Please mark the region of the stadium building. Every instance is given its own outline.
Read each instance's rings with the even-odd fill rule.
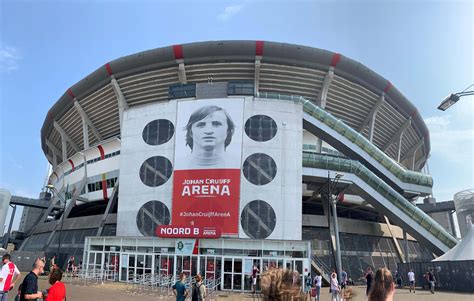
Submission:
[[[456,239],[413,203],[417,198],[431,195],[433,180],[422,171],[430,151],[429,131],[417,110],[390,82],[360,63],[336,53],[304,46],[262,41],[211,41],[164,47],[127,56],[105,64],[67,90],[48,112],[41,131],[42,149],[54,169],[48,181],[54,188],[49,206],[35,222],[21,247],[23,251],[45,252],[50,256],[60,250],[62,257],[75,255],[85,269],[107,269],[115,280],[125,281],[142,274],[174,275],[182,271],[193,274],[200,272],[207,278],[222,278],[222,290],[250,291],[250,271],[255,264],[262,270],[274,266],[291,268],[303,273],[312,269],[326,273],[334,268],[335,235],[331,204],[336,202],[343,266],[354,281],[360,277],[367,266],[395,268],[399,262],[428,260],[447,251],[457,243]]]

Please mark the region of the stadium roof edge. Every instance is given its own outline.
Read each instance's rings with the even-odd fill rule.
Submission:
[[[326,50],[305,46],[285,43],[264,41],[262,46],[262,41],[240,40],[229,40],[227,41],[214,41],[196,42],[185,44],[168,46],[144,51],[119,58],[104,64],[69,88],[49,110],[41,130],[41,139],[43,151],[47,153],[45,141],[46,134],[51,130],[54,121],[72,107],[74,98],[80,99],[110,82],[111,74],[118,78],[150,70],[168,67],[178,66],[175,46],[180,46],[180,54],[185,63],[197,63],[227,61],[254,61],[257,54],[262,54],[262,61],[267,62],[289,64],[309,68],[328,68],[334,63],[333,58],[336,53]],[[381,94],[385,91],[388,101],[407,118],[411,116],[414,123],[421,136],[425,138],[425,153],[429,155],[430,149],[429,130],[416,108],[403,94],[386,79],[364,65],[341,54],[337,59],[337,64],[334,71],[336,75],[340,75],[357,83],[377,94]],[[255,46],[260,42],[260,48]]]

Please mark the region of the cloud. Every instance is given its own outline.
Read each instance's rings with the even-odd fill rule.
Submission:
[[[237,14],[243,9],[244,5],[240,4],[241,5],[230,5],[224,8],[224,11],[217,16],[217,19],[220,21],[227,21]]]
[[[10,73],[11,72],[18,69],[19,68],[19,64],[18,63],[21,58],[16,48],[8,46],[0,46],[0,72]]]
[[[472,154],[474,142],[474,127],[468,125],[470,124],[462,121],[463,118],[459,118],[458,114],[453,115],[433,116],[425,119],[425,122],[430,131],[431,145],[431,154],[440,156],[440,160],[447,160],[453,163],[460,164],[472,163]]]

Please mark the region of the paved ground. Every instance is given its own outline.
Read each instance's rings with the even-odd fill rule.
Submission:
[[[135,293],[127,292],[128,287],[124,284],[118,283],[94,284],[85,284],[75,280],[66,279],[67,293],[67,301],[83,300],[90,301],[105,301],[109,300],[120,301],[127,301],[134,300],[138,301],[159,300],[175,300],[171,297],[161,297],[157,295],[153,296],[148,293],[139,294]],[[404,289],[397,289],[395,295],[394,301],[474,301],[474,294],[449,293],[445,292],[437,292],[433,295],[428,291],[417,291],[416,294],[410,293]],[[208,300],[225,300],[229,301],[240,300],[258,300],[258,298],[248,294],[229,294],[220,292]],[[353,301],[359,301],[367,300],[364,287],[353,287],[355,294]],[[39,287],[41,291],[49,287],[46,277],[40,277]],[[322,288],[321,301],[330,301],[330,297],[328,292],[328,288]],[[14,301],[14,296],[10,292],[9,301]],[[16,287],[12,292],[17,291]]]

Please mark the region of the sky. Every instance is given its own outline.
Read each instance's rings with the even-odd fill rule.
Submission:
[[[48,164],[40,146],[40,131],[48,110],[68,88],[107,62],[123,56],[155,48],[198,41],[221,40],[262,40],[299,44],[333,51],[360,62],[392,82],[418,109],[430,130],[431,138],[431,152],[428,164],[429,173],[434,177],[433,195],[438,201],[451,200],[456,192],[474,187],[473,163],[474,151],[474,97],[465,97],[444,113],[436,109],[441,100],[451,92],[458,92],[474,83],[474,5],[472,1],[271,1],[217,1],[85,1],[14,1],[0,0],[0,188],[8,189],[13,195],[37,197],[44,185]],[[18,227],[20,215],[18,214],[13,229]]]

